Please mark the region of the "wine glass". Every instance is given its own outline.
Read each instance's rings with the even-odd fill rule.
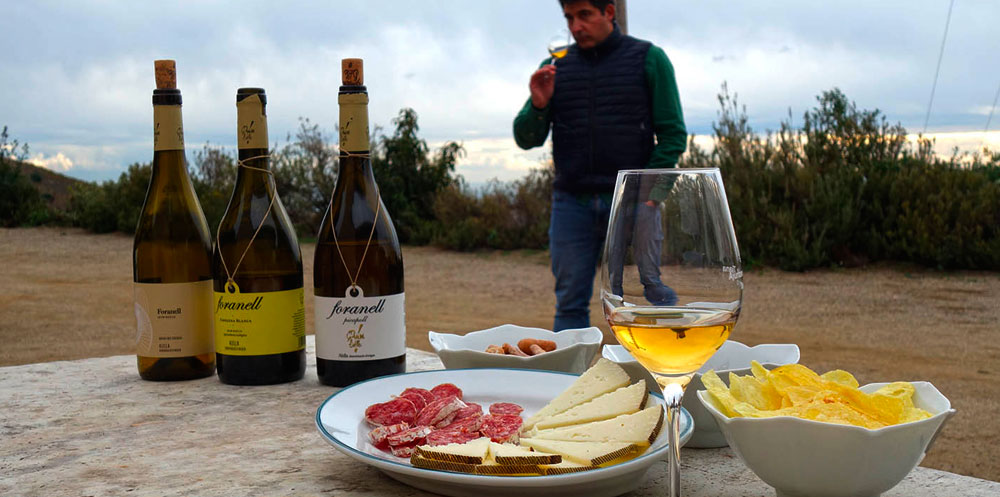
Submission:
[[[741,262],[721,175],[718,169],[679,169],[622,170],[618,173],[601,264],[601,298],[605,316],[617,339],[657,381],[666,401],[669,443],[669,481],[671,497],[679,497],[680,485],[679,414],[685,388],[695,373],[726,341],[740,313],[743,288]]]
[[[572,39],[570,33],[567,29],[563,29],[556,35],[551,38],[548,44],[548,51],[552,58],[550,64],[554,65],[556,60],[565,56],[568,52],[569,48],[572,43]]]

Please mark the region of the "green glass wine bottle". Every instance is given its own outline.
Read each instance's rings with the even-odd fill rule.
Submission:
[[[231,199],[219,227],[214,254],[215,294],[215,340],[219,379],[224,383],[242,385],[273,384],[297,380],[303,377],[305,369],[305,324],[302,259],[296,235],[276,189],[269,163],[265,91],[259,88],[242,88],[237,91],[238,172]]]
[[[369,155],[368,96],[363,79],[362,59],[343,59],[343,85],[339,89],[340,119],[340,167],[336,186],[319,230],[314,261],[315,316],[317,371],[321,383],[342,387],[373,377],[404,372],[406,348],[403,265],[402,253],[393,224],[379,194]]]

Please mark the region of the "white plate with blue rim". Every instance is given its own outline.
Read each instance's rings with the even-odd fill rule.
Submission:
[[[511,369],[465,369],[425,371],[381,377],[347,387],[330,396],[318,407],[315,420],[320,435],[337,450],[350,457],[380,470],[393,479],[420,489],[449,496],[496,496],[543,497],[615,496],[634,490],[645,480],[644,475],[656,461],[666,458],[668,448],[666,426],[661,431],[657,438],[643,454],[620,464],[579,473],[543,476],[493,476],[475,475],[413,467],[407,459],[395,457],[372,446],[367,438],[371,427],[363,420],[366,406],[387,401],[409,387],[430,389],[442,383],[453,383],[464,391],[464,401],[479,403],[486,412],[492,402],[512,402],[524,407],[523,417],[527,418],[572,384],[578,375],[547,371]],[[681,446],[688,440],[693,432],[693,420],[688,412],[682,409],[680,422]],[[663,406],[662,396],[650,395],[651,401]]]

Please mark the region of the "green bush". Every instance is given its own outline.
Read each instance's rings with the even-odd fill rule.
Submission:
[[[134,163],[120,175],[118,180],[99,183],[84,183],[71,189],[71,194],[67,217],[71,224],[98,233],[118,231],[130,234],[134,233],[146,194],[151,176],[151,164]]]
[[[775,134],[758,135],[748,126],[745,108],[722,86],[719,120],[714,126],[716,147],[709,153],[693,145],[682,159],[681,167],[719,167],[723,175],[743,259],[750,264],[761,263],[794,270],[833,265],[857,265],[873,260],[909,261],[934,267],[1000,269],[1000,155],[975,156],[959,155],[947,161],[933,156],[931,142],[921,139],[913,151],[906,147],[906,130],[899,125],[891,125],[879,111],[860,110],[839,90],[826,91],[818,99],[819,105],[805,114],[803,127],[795,130],[788,119]]]
[[[20,143],[16,140],[10,140],[6,125],[0,132],[0,226],[9,227],[28,225],[37,225],[47,221],[50,216],[46,205],[29,177],[22,175],[22,163],[28,155],[28,145]]]

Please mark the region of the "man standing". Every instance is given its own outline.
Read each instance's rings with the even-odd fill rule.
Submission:
[[[523,149],[542,146],[551,127],[555,178],[549,235],[552,271],[556,279],[556,310],[554,330],[589,326],[589,305],[596,268],[606,233],[612,193],[618,170],[675,167],[679,156],[686,149],[686,131],[672,66],[663,50],[646,41],[623,35],[614,20],[615,10],[612,0],[560,0],[569,29],[575,41],[564,58],[554,61],[548,59],[532,74],[529,84],[531,96],[514,120],[515,142]],[[663,287],[671,295],[665,298],[677,300],[671,289]]]

